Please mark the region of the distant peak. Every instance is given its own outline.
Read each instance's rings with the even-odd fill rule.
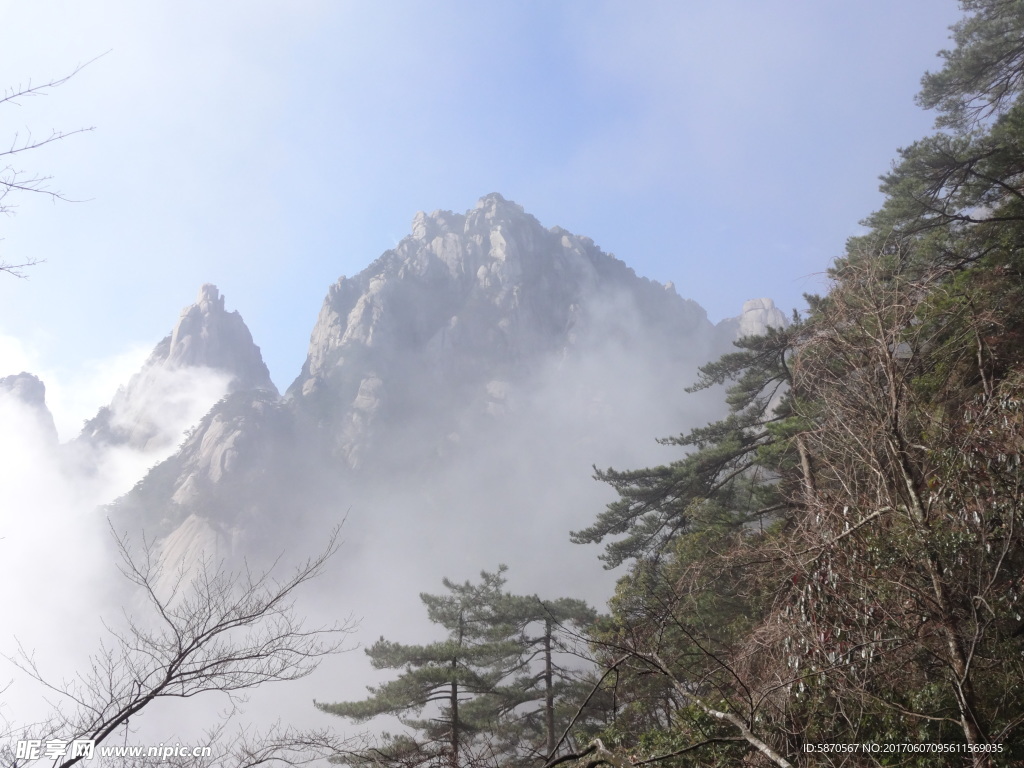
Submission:
[[[46,439],[54,444],[57,440],[57,433],[53,418],[45,402],[45,384],[36,376],[25,371],[17,374],[0,378],[0,393],[5,393],[29,408],[33,414]]]
[[[476,205],[477,208],[485,207],[486,205],[493,204],[507,203],[508,201],[499,193],[493,192],[481,197],[478,201]]]
[[[490,229],[496,224],[527,220],[536,221],[522,206],[503,197],[500,193],[494,192],[479,198],[474,208],[463,215],[447,210],[436,210],[429,214],[424,211],[418,211],[413,217],[411,231],[413,239],[429,241],[437,236],[449,233],[462,234],[467,227],[478,231]]]
[[[776,308],[774,301],[770,298],[757,298],[755,299],[751,299],[744,302],[742,310],[743,313],[761,310],[765,310],[769,311]]]
[[[217,286],[207,283],[200,287],[196,303],[202,309],[216,308],[222,311],[224,310],[224,297],[220,295]]]
[[[500,210],[505,211],[513,211],[518,214],[525,214],[523,207],[511,201],[507,200],[499,193],[494,192],[481,197],[478,201],[475,207],[478,210],[484,210],[489,213]]]
[[[739,321],[738,337],[760,335],[766,334],[768,328],[782,329],[788,327],[789,323],[784,313],[777,308],[773,300],[769,298],[759,298],[745,301]]]
[[[162,450],[180,439],[181,429],[195,423],[221,396],[238,391],[261,390],[277,393],[261,354],[238,311],[226,312],[224,306],[225,300],[215,285],[207,283],[200,287],[195,303],[185,307],[171,333],[157,345],[143,366],[100,412],[85,425],[81,438],[92,445],[127,445],[147,451]]]
[[[263,389],[275,391],[258,347],[254,344],[251,334],[237,311],[229,313],[225,310],[225,298],[214,284],[206,283],[200,287],[196,302],[184,309],[168,340],[166,349],[159,346],[151,357],[150,364],[165,364],[175,368],[202,366],[226,371],[233,376],[232,389]]]
[[[33,374],[25,372],[0,378],[0,392],[6,391],[19,400],[29,405],[45,407],[45,386],[41,380]]]

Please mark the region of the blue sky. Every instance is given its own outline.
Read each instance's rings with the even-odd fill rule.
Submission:
[[[422,1],[169,2],[0,0],[0,87],[44,82],[108,51],[59,90],[0,111],[0,141],[9,145],[15,133],[96,128],[18,160],[24,170],[54,177],[50,187],[84,203],[56,204],[39,196],[19,198],[17,215],[0,219],[0,259],[45,259],[24,281],[0,275],[0,376],[28,367],[44,376],[64,431],[96,409],[170,328],[203,282],[215,282],[249,325],[279,387],[285,388],[299,371],[315,318],[328,286],[342,274],[353,275],[407,234],[416,210],[470,209],[481,195],[498,190],[544,222],[588,236],[648,278],[675,283],[680,293],[704,305],[713,321],[737,313],[744,299],[769,295],[786,310],[803,307],[802,293],[823,291],[822,274],[864,217],[879,205],[878,180],[901,147],[928,133],[933,118],[912,103],[923,71],[937,68],[958,10],[954,0],[755,0],[502,2]]]

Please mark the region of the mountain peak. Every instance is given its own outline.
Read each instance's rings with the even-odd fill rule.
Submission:
[[[720,337],[723,341],[730,341],[749,336],[757,336],[766,334],[769,328],[784,329],[789,326],[789,320],[770,298],[757,298],[744,301],[740,315],[722,320],[717,326]]]
[[[492,229],[497,225],[519,223],[527,223],[534,226],[540,226],[536,218],[526,212],[524,208],[515,202],[507,200],[501,195],[497,193],[491,193],[480,198],[477,202],[475,208],[467,213],[465,226],[467,233],[473,231],[483,232]]]
[[[31,412],[48,440],[55,443],[57,439],[57,434],[52,415],[46,405],[45,398],[45,384],[36,376],[26,372],[0,378],[0,394],[6,394],[26,408]]]
[[[0,392],[6,392],[25,404],[34,407],[45,407],[45,386],[41,380],[33,374],[24,371],[20,373],[0,378]]]
[[[238,312],[226,312],[225,299],[215,285],[207,283],[200,287],[196,303],[185,308],[172,332],[166,349],[162,349],[163,343],[154,350],[149,362],[162,364],[168,367],[207,367],[227,372],[233,379],[232,389],[263,389],[276,392],[258,347],[254,344],[251,334]]]
[[[512,213],[520,215],[525,215],[525,211],[523,207],[512,201],[507,200],[500,193],[494,192],[483,196],[477,202],[475,206],[475,210],[484,210],[490,213],[500,211]]]
[[[224,297],[220,295],[217,286],[207,283],[200,287],[196,303],[203,310],[208,312],[217,309],[224,312]]]
[[[534,373],[570,356],[611,343],[637,347],[659,340],[689,339],[688,348],[677,353],[703,361],[712,326],[700,306],[644,278],[587,239],[557,227],[548,229],[519,205],[494,192],[483,197],[464,215],[448,211],[418,212],[413,218],[412,233],[355,277],[337,282],[329,291],[311,337],[308,359],[289,391],[292,398],[306,399],[322,424],[333,420],[338,450],[353,467],[375,424],[390,414],[417,412],[425,399],[434,398],[433,411],[452,413],[475,402],[486,413],[492,394],[490,383],[525,381]]]
[[[739,321],[738,337],[760,335],[766,334],[768,328],[785,329],[789,324],[788,319],[782,311],[777,308],[773,300],[769,298],[758,298],[745,301],[742,310]]]
[[[114,397],[109,407],[101,408],[97,416],[86,424],[82,437],[94,443],[127,444],[149,450],[180,439],[181,430],[190,426],[215,402],[227,393],[259,389],[278,395],[259,350],[239,313],[225,311],[225,300],[215,285],[207,283],[201,286],[195,303],[184,308],[172,332],[157,345],[138,373]]]

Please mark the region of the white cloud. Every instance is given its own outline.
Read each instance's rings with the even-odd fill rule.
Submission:
[[[138,371],[149,352],[145,345],[135,344],[108,357],[87,359],[75,370],[44,362],[48,355],[39,353],[35,346],[11,335],[0,332],[0,378],[22,372],[31,373],[41,379],[46,388],[46,403],[53,416],[61,440],[66,441],[76,437],[81,430],[83,421],[96,415],[97,410],[108,403],[118,388],[126,384],[134,373]],[[37,341],[38,346],[49,346],[45,341]]]
[[[184,431],[196,422],[227,390],[228,378],[224,373],[207,369],[151,370],[138,385],[134,399],[121,393],[112,399],[113,423],[146,433],[145,447],[59,445],[32,408],[7,393],[0,395],[0,583],[17,587],[0,590],[0,615],[7,616],[0,642],[0,653],[15,655],[19,644],[37,657],[49,679],[70,678],[86,664],[88,654],[99,650],[95,643],[105,632],[99,617],[111,618],[123,603],[114,595],[121,591],[111,535],[103,521],[102,507],[127,491],[154,465],[175,451]],[[39,370],[39,357],[32,347],[11,336],[0,335],[0,376],[27,370],[41,376],[47,386],[47,399],[66,439],[76,436],[85,417],[94,415],[141,365],[146,351],[137,348],[86,364],[74,372]],[[41,686],[12,668],[0,670],[0,681],[15,680],[0,706],[0,720],[25,723],[50,711]]]
[[[100,629],[96,608],[103,603],[102,573],[108,562],[102,525],[83,494],[84,486],[69,481],[60,457],[30,409],[7,395],[0,395],[0,509],[0,583],[10,586],[0,591],[0,611],[5,619],[0,651],[8,655],[16,653],[15,637],[27,651],[36,653],[45,671],[57,678],[71,675],[84,661],[82,637],[96,637]],[[0,708],[0,718],[25,722],[47,710],[39,687],[7,666],[0,674],[0,680],[15,679]]]

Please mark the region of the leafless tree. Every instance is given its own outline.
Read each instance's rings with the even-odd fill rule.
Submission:
[[[1004,330],[992,301],[980,300],[984,291],[1000,287],[952,280],[941,270],[910,269],[902,252],[885,259],[880,256],[851,261],[818,318],[818,333],[796,360],[795,385],[807,398],[805,442],[814,460],[814,492],[800,523],[782,557],[795,585],[784,619],[790,631],[788,654],[792,664],[815,670],[832,669],[827,682],[834,698],[854,712],[860,707],[887,711],[905,723],[959,730],[967,744],[979,749],[972,756],[974,766],[989,766],[991,757],[980,748],[1005,741],[1023,725],[1008,705],[1006,680],[1019,679],[1019,657],[1005,648],[1017,624],[1020,563],[1024,557],[1021,511],[1024,506],[1024,481],[1017,465],[1024,436],[1024,390],[1019,375],[1009,374],[997,348]],[[932,698],[913,694],[927,688]]]
[[[12,214],[17,205],[11,200],[19,193],[33,193],[46,196],[55,201],[71,201],[66,196],[48,186],[52,177],[25,170],[20,164],[22,156],[76,134],[92,131],[92,126],[66,131],[51,129],[49,133],[39,136],[33,135],[31,131],[23,133],[17,131],[0,146],[0,183],[0,214]],[[68,82],[96,59],[76,67],[66,76],[41,83],[29,83],[8,88],[0,95],[0,108],[20,107],[30,99],[45,96],[58,87]],[[25,277],[24,269],[39,263],[36,259],[29,258],[18,262],[0,261],[0,272],[19,277]]]
[[[742,747],[753,764],[792,768],[784,727],[788,692],[800,677],[778,662],[778,655],[756,622],[749,632],[732,635],[722,626],[720,617],[741,607],[722,594],[725,581],[739,587],[738,578],[770,584],[770,576],[762,571],[760,578],[746,558],[755,553],[739,540],[720,554],[708,550],[704,560],[684,565],[663,563],[658,567],[639,567],[620,585],[615,624],[594,637],[593,645],[605,669],[617,668],[612,687],[622,686],[626,700],[644,700],[643,710],[649,722],[629,724],[630,712],[621,712],[622,726],[628,730],[672,732],[685,722],[694,719],[684,730],[698,736],[672,749],[643,747],[627,757],[632,764],[654,763],[697,752],[714,744]],[[721,579],[723,570],[735,572]]]
[[[1000,271],[958,274],[946,266],[928,265],[894,244],[874,253],[854,254],[837,268],[836,282],[784,360],[792,373],[790,411],[772,447],[797,449],[766,455],[777,475],[769,480],[781,511],[769,526],[732,525],[728,506],[696,499],[685,508],[687,527],[659,557],[637,562],[611,602],[613,621],[597,638],[619,660],[615,684],[633,708],[619,710],[617,734],[677,733],[675,743],[633,747],[646,764],[698,751],[702,766],[719,755],[767,765],[878,765],[872,755],[804,755],[807,744],[858,740],[868,733],[933,742],[965,742],[965,760],[977,768],[991,767],[995,747],[1014,742],[1024,725],[1017,688],[1024,674],[1020,653],[1024,591],[1024,474],[1020,470],[1024,431],[1024,378],[1020,373],[1020,324],[1011,284]],[[598,747],[575,756],[607,763]]]
[[[115,537],[122,562],[121,571],[143,598],[147,615],[126,617],[122,628],[107,627],[108,636],[83,672],[73,681],[52,682],[32,654],[23,648],[10,661],[55,696],[53,713],[46,722],[9,730],[11,743],[33,739],[45,742],[91,740],[97,749],[157,700],[186,699],[203,694],[221,693],[234,705],[243,702],[245,693],[266,683],[298,680],[310,674],[325,657],[339,652],[352,623],[308,627],[295,610],[295,593],[320,574],[338,547],[337,529],[320,554],[307,560],[282,578],[275,576],[276,567],[258,572],[230,570],[224,563],[203,562],[198,568],[178,570],[170,579],[150,547],[134,556],[125,537]],[[245,768],[271,762],[296,765],[343,750],[345,744],[326,732],[308,733],[280,727],[260,737],[243,730],[227,738],[226,724],[220,724],[214,734],[224,741],[217,755],[185,761],[198,767],[205,758]],[[84,758],[69,753],[49,762],[60,768],[69,768]],[[32,764],[13,755],[2,755],[8,766]]]

